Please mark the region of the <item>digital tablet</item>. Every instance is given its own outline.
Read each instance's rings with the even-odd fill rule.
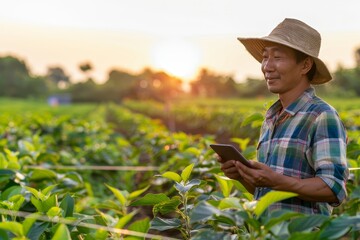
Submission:
[[[229,144],[210,144],[210,146],[221,158],[221,159],[226,161],[231,160],[236,160],[241,162],[245,165],[249,167],[251,167],[251,165],[247,159],[243,156],[239,150],[238,150],[233,146]]]

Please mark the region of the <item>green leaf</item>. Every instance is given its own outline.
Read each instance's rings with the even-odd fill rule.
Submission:
[[[134,211],[130,213],[125,215],[126,216],[121,217],[115,226],[115,227],[120,229],[124,228],[124,227],[127,223],[131,221],[132,218],[136,215],[137,211]]]
[[[23,226],[20,223],[16,222],[0,222],[0,229],[7,230],[5,231],[9,231],[18,237],[20,237],[24,236]]]
[[[50,223],[46,222],[37,222],[35,221],[30,228],[27,233],[26,236],[31,239],[41,239],[40,237],[43,233],[49,229]],[[24,233],[25,231],[25,225],[24,225],[27,219],[26,219],[23,224],[24,226]],[[29,224],[30,226],[30,223]]]
[[[16,172],[12,171],[13,170],[4,169],[0,169],[0,183],[5,182],[6,182],[12,179],[16,176]]]
[[[196,205],[193,209],[190,214],[190,217],[191,223],[202,222],[204,222],[212,218],[213,215],[220,214],[221,212],[221,211],[208,203],[204,201],[202,201]]]
[[[267,230],[269,230],[274,226],[278,224],[289,220],[293,218],[303,216],[303,214],[301,213],[296,212],[282,209],[283,210],[277,210],[271,213],[271,215],[266,217],[265,224],[263,224],[264,228]]]
[[[250,125],[248,124],[253,124],[255,122],[260,122],[262,123],[264,119],[264,116],[260,113],[256,112],[258,113],[255,113],[245,118],[243,122],[241,124],[242,128],[244,126]]]
[[[39,163],[50,163],[48,162],[54,163],[59,162],[57,161],[61,158],[59,154],[55,153],[42,153],[36,158],[36,162]]]
[[[203,239],[210,240],[220,240],[218,239],[225,240],[230,240],[235,238],[231,237],[231,233],[221,232],[216,232],[215,230],[211,229],[202,229],[196,233],[197,234],[190,239],[195,240],[205,240]]]
[[[224,196],[225,197],[229,197],[230,194],[232,189],[233,185],[232,181],[227,178],[215,174],[215,176],[222,192]]]
[[[138,190],[137,190],[133,192],[131,192],[128,198],[129,199],[133,199],[139,196],[147,190],[148,190],[150,186],[148,186],[142,189]]]
[[[215,221],[217,225],[224,224],[226,224],[232,226],[236,226],[236,221],[235,216],[233,216],[230,214],[226,212],[221,212],[221,215],[215,215],[213,216],[214,220],[214,223]]]
[[[198,148],[193,147],[189,147],[185,149],[184,152],[185,153],[190,153],[196,156],[198,156],[201,152],[202,151]]]
[[[38,213],[32,213],[34,214],[29,214],[25,219],[23,222],[22,227],[23,225],[24,234],[27,235],[28,235],[29,231],[33,225],[36,221],[38,219],[36,218],[40,216],[40,214]]]
[[[94,208],[99,209],[108,209],[117,211],[121,213],[123,212],[123,209],[121,205],[117,202],[115,202],[111,200],[105,200],[105,201],[98,203],[94,205]]]
[[[148,218],[147,218],[140,220],[136,221],[130,225],[128,229],[132,231],[140,232],[141,233],[145,233],[149,230],[150,226],[150,219]],[[141,240],[145,238],[141,237],[129,236],[124,238],[126,240]]]
[[[7,232],[4,230],[0,229],[0,239],[3,240],[9,240],[9,238]]]
[[[313,215],[309,216],[306,216],[297,218],[291,221],[288,227],[288,229],[290,233],[297,232],[312,231],[314,227],[317,227],[321,225],[324,221],[328,220],[328,217],[323,215]]]
[[[356,200],[360,198],[360,186],[357,186],[355,189],[354,188],[350,194],[349,198],[352,199],[356,199]]]
[[[240,203],[240,199],[238,198],[232,197],[229,197],[222,199],[219,204],[218,207],[220,210],[229,209],[229,208],[234,209],[243,209],[241,204]]]
[[[48,196],[49,194],[50,196],[51,191],[58,185],[55,184],[53,185],[51,185],[45,188],[41,191],[43,194]]]
[[[177,218],[169,219],[164,219],[157,217],[150,222],[150,229],[156,229],[154,230],[164,231],[166,230],[180,228],[182,225],[181,220]]]
[[[46,214],[49,218],[60,217],[63,210],[61,208],[54,206],[55,207],[51,207],[46,213]]]
[[[0,169],[7,169],[8,165],[8,162],[5,157],[3,153],[0,153]]]
[[[157,213],[166,214],[176,211],[181,203],[180,199],[177,197],[175,197],[170,200],[161,202],[155,205],[154,204],[153,211],[154,216],[158,215],[157,214]]]
[[[182,178],[181,177],[180,175],[174,172],[168,171],[169,172],[165,172],[165,173],[161,175],[166,178],[167,178],[176,182],[180,182]]]
[[[35,169],[30,175],[30,180],[35,181],[39,181],[49,179],[55,179],[57,178],[57,174],[53,171],[48,169]]]
[[[293,197],[297,196],[298,194],[290,192],[276,191],[273,191],[269,192],[260,199],[257,204],[254,211],[255,215],[258,217],[272,204],[279,201]]]
[[[37,191],[36,189],[26,186],[25,185],[25,189],[32,193],[33,196],[37,199],[42,200],[42,201],[46,199],[46,197],[41,191]]]
[[[197,186],[201,184],[201,180],[197,179],[192,179],[191,181],[184,185],[180,183],[175,183],[175,188],[182,194],[183,194],[191,190],[192,187]]]
[[[23,140],[19,140],[18,143],[18,148],[20,152],[25,152],[25,153],[33,151],[35,151],[35,148],[33,144],[27,141]]]
[[[63,214],[64,213],[63,217],[72,217],[73,215],[75,203],[74,198],[73,198],[68,194],[66,194],[62,201],[61,200],[60,206],[63,210]]]
[[[47,199],[43,201],[38,199],[33,196],[31,196],[30,200],[31,202],[36,208],[39,212],[45,213],[51,209],[51,208],[56,206],[56,195],[53,195],[47,198]]]
[[[52,195],[50,196],[44,201],[42,203],[43,208],[44,212],[50,211],[49,210],[53,207],[57,207],[57,203],[56,199],[57,197],[56,195]]]
[[[64,224],[60,224],[57,228],[53,236],[52,240],[71,240],[70,232],[69,231],[66,225]]]
[[[238,143],[239,146],[242,151],[245,151],[243,150],[247,149],[247,147],[250,141],[250,138],[231,138],[232,141],[236,143]]]
[[[240,219],[240,222],[243,221],[244,221],[256,231],[261,231],[261,227],[262,225],[259,220],[258,220],[254,218],[252,213],[248,211],[237,211],[236,214],[236,219],[239,219]],[[236,221],[238,222],[239,220],[238,220]]]
[[[163,193],[157,194],[148,193],[142,198],[131,203],[130,206],[152,206],[161,202],[168,201],[171,199]]]
[[[22,187],[17,185],[13,185],[15,186],[12,186],[8,188],[4,191],[1,193],[0,198],[2,200],[9,200],[12,196],[17,195],[21,193]]]
[[[307,232],[309,233],[303,232],[296,232],[290,235],[291,236],[287,239],[289,240],[319,240],[320,238],[319,239],[320,232],[316,231],[317,232]]]
[[[8,149],[4,149],[5,155],[6,153],[6,158],[10,161],[17,161],[18,157],[17,159],[18,152],[12,152],[12,151]]]
[[[9,209],[12,210],[18,211],[21,208],[23,203],[24,203],[25,199],[25,197],[23,195],[19,194],[17,195],[13,195],[15,196],[10,197],[8,201],[12,203],[12,207]]]
[[[354,231],[360,231],[360,226],[358,226],[360,221],[360,216],[358,215],[356,216],[340,216],[336,218],[331,220],[329,224],[325,225],[327,226],[321,229],[320,239],[339,239],[342,237],[354,227]]]
[[[13,152],[8,149],[4,149],[5,154],[6,152],[6,157],[8,161],[8,165],[7,167],[8,169],[19,170],[21,166],[20,165],[18,162],[18,156],[17,158],[18,152]]]
[[[105,230],[99,229],[101,230],[97,230],[94,236],[94,240],[106,240],[109,234],[106,230]],[[87,240],[87,239],[88,238],[84,239]]]
[[[35,206],[38,211],[43,213],[46,212],[44,208],[43,207],[42,202],[35,197],[33,196],[31,196],[30,199],[31,203]]]
[[[106,184],[105,184],[114,194],[122,206],[126,206],[126,203],[127,201],[122,191],[119,190]]]
[[[189,165],[182,171],[181,175],[181,179],[185,182],[187,182],[193,169],[194,165],[194,163],[193,163]]]

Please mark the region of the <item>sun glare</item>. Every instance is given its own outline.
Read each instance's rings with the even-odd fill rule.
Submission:
[[[154,67],[162,70],[170,74],[181,78],[186,81],[193,77],[198,69],[200,60],[200,54],[199,50],[195,45],[191,43],[186,41],[176,40],[168,40],[159,43],[153,47],[152,52],[152,56]]]

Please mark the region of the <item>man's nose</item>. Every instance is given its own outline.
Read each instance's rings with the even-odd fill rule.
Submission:
[[[263,59],[262,64],[262,68],[264,72],[269,71],[273,71],[274,69],[274,63],[272,59],[270,58],[265,58],[267,59]]]

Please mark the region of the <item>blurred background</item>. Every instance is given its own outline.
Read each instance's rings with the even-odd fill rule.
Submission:
[[[320,56],[327,64],[336,80],[328,86],[322,86],[318,93],[327,95],[352,97],[360,95],[360,87],[358,83],[360,58],[360,17],[358,13],[360,3],[355,0],[337,2],[304,0],[296,4],[283,0],[266,1],[200,0],[195,1],[185,0],[136,0],[130,1],[120,0],[90,1],[81,0],[73,1],[67,0],[57,1],[34,0],[36,1],[15,0],[2,2],[0,11],[0,96],[19,97],[48,97],[57,94],[66,95],[66,99],[73,102],[96,101],[120,101],[124,98],[162,98],[165,94],[167,98],[178,96],[185,93],[192,96],[219,97],[250,97],[267,95],[267,91],[263,83],[259,65],[246,51],[236,38],[240,36],[265,36],[280,22],[287,17],[300,19],[317,29],[322,35],[322,47]]]

